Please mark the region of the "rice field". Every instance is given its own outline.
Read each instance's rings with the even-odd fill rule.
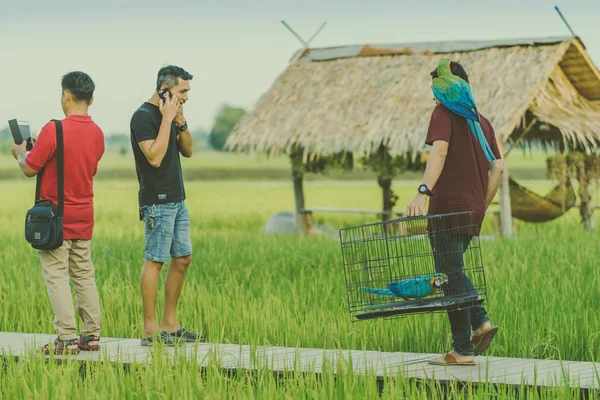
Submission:
[[[182,164],[185,181],[200,180],[248,180],[257,181],[288,180],[290,176],[290,160],[281,154],[267,158],[263,155],[257,155],[208,151],[197,151],[191,159],[183,159]],[[545,162],[547,155],[538,150],[524,152],[515,150],[511,155],[511,175],[518,180],[541,180],[546,179]],[[127,153],[122,155],[110,150],[104,155],[100,162],[96,180],[136,180],[135,169],[130,148]],[[352,173],[331,170],[326,175],[314,174],[309,174],[304,178],[309,181],[338,181],[375,180],[374,174],[358,165]],[[23,179],[19,170],[15,166],[15,161],[10,154],[0,153],[0,180],[18,180]],[[423,176],[421,172],[406,171],[397,180],[418,180]]]
[[[391,321],[380,320],[351,323],[346,308],[345,284],[339,241],[329,237],[267,237],[262,234],[263,225],[274,212],[293,210],[292,182],[196,181],[186,184],[188,207],[191,213],[194,254],[179,304],[180,323],[189,329],[205,331],[209,342],[390,351],[441,353],[450,350],[451,336],[445,314],[419,315]],[[600,257],[599,232],[585,232],[580,226],[575,209],[560,219],[543,225],[519,224],[517,238],[481,241],[488,285],[488,308],[490,319],[502,328],[487,355],[513,357],[597,361],[600,357],[600,307],[598,261]],[[158,361],[151,365],[135,365],[128,370],[112,365],[88,366],[83,372],[79,364],[69,362],[58,365],[34,355],[17,363],[7,359],[0,370],[0,398],[251,398],[385,398],[436,399],[449,394],[456,398],[513,398],[520,393],[486,387],[473,388],[451,385],[444,390],[433,383],[417,383],[398,376],[385,380],[381,394],[375,376],[360,376],[344,370],[335,378],[331,371],[319,377],[312,375],[290,375],[283,380],[262,369],[254,374],[240,372],[233,377],[223,374],[215,363],[204,371],[180,360]],[[139,338],[142,331],[142,312],[139,282],[143,253],[143,224],[137,219],[136,182],[104,180],[96,183],[96,226],[92,252],[101,299],[103,336]],[[0,241],[0,331],[53,333],[52,315],[37,256],[23,238],[23,216],[33,202],[34,180],[0,181],[2,197]],[[381,193],[375,182],[311,182],[306,185],[307,205],[379,209]],[[338,228],[374,220],[369,216],[315,214],[315,221]],[[397,208],[402,209],[414,194],[414,182],[399,182],[393,187],[400,197]],[[564,398],[572,395],[567,388],[526,393],[528,398]],[[486,219],[483,234],[493,234],[493,220]],[[541,182],[530,187],[543,193],[552,185]],[[159,315],[164,295],[159,291]]]

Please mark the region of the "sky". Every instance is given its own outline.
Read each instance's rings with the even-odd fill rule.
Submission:
[[[4,86],[0,100],[0,129],[12,118],[30,121],[34,135],[51,119],[62,117],[60,78],[68,71],[81,70],[89,74],[96,84],[95,99],[89,113],[107,135],[118,133],[129,134],[129,123],[132,113],[152,95],[159,67],[169,64],[179,65],[194,75],[188,102],[183,109],[190,128],[210,129],[216,114],[223,103],[250,109],[286,68],[291,57],[302,45],[282,24],[283,19],[303,38],[308,39],[324,21],[327,25],[311,44],[312,48],[353,44],[376,44],[430,41],[521,38],[571,35],[554,9],[557,5],[577,35],[581,37],[595,65],[600,67],[600,1],[590,0],[505,0],[501,2],[485,0],[424,0],[412,2],[397,0],[332,0],[321,3],[315,0],[230,0],[126,1],[104,0],[94,2],[63,0],[0,0],[0,70]]]

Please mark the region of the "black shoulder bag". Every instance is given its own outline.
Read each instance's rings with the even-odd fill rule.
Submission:
[[[53,120],[56,126],[57,160],[58,206],[54,205],[49,199],[40,199],[40,193],[41,181],[44,170],[43,168],[37,175],[35,202],[33,207],[26,213],[25,228],[25,237],[32,247],[39,250],[53,250],[62,246],[63,242],[63,220],[64,198],[64,162],[63,133],[61,121],[57,120]]]

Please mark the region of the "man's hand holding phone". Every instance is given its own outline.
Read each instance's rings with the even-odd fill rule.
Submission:
[[[17,160],[19,160],[19,156],[23,156],[26,155],[27,151],[27,142],[23,141],[22,143],[18,145],[14,143],[12,143],[12,153],[13,157]]]
[[[181,104],[180,106],[177,113],[175,118],[174,121],[177,125],[179,127],[183,126],[186,122],[185,118],[183,114],[183,108]]]
[[[164,118],[166,118],[171,121],[173,121],[177,115],[180,108],[181,107],[178,100],[176,96],[173,96],[169,91],[166,95],[166,100],[159,99],[159,108]]]

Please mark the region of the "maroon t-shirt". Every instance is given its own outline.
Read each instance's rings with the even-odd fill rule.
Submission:
[[[437,104],[432,114],[426,140],[426,145],[433,145],[434,140],[442,140],[449,143],[448,151],[443,169],[432,191],[434,195],[429,199],[428,214],[442,214],[469,211],[473,212],[471,222],[474,226],[470,231],[474,236],[479,234],[486,210],[486,198],[490,165],[486,158],[479,142],[472,133],[466,119],[454,113],[441,104]],[[485,136],[496,159],[501,159],[492,125],[481,113],[481,126]]]

